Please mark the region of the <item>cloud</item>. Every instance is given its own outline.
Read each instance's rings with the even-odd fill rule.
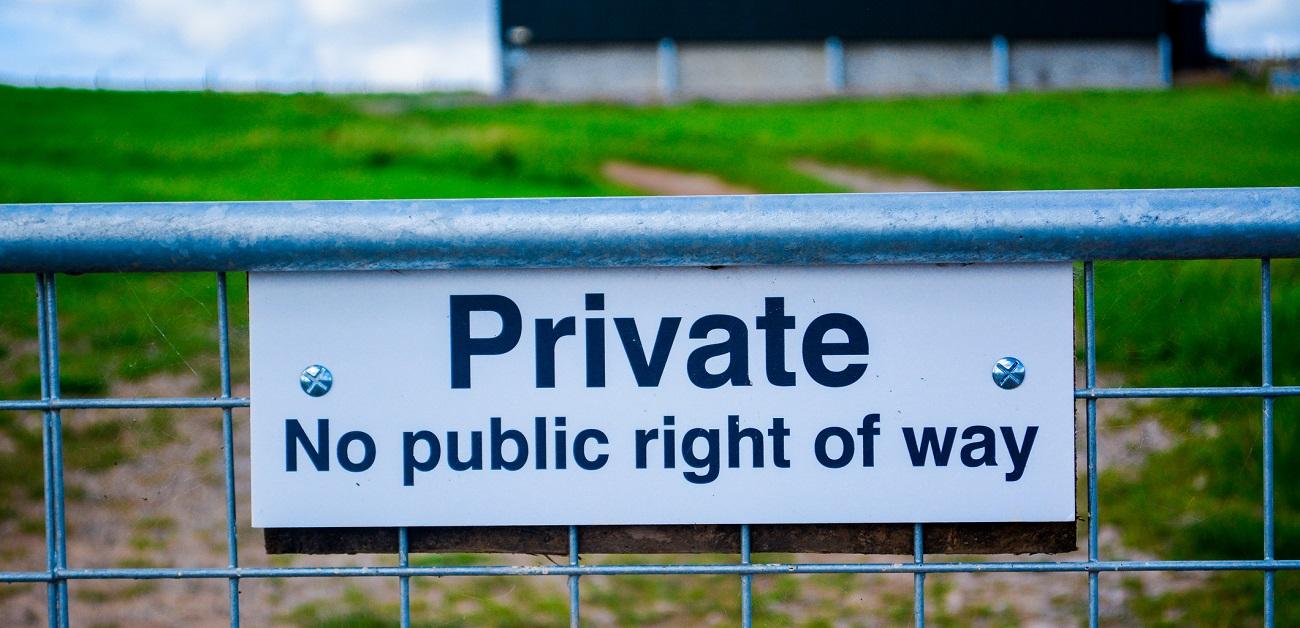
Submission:
[[[277,8],[276,3],[253,0],[205,0],[201,2],[190,2],[171,0],[127,0],[119,17],[125,26],[146,29],[150,34],[170,36],[179,41],[187,49],[199,55],[207,56],[220,54],[235,45],[263,39],[272,34],[277,27],[293,17],[289,12]]]
[[[125,79],[186,80],[196,85],[204,76],[243,84],[285,82],[414,89],[470,87],[491,91],[498,82],[494,0],[0,0],[0,75],[20,79],[33,76]],[[1300,54],[1300,0],[1216,0],[1209,18],[1211,46],[1227,55]]]
[[[1221,54],[1232,56],[1256,56],[1263,55],[1300,54],[1300,3],[1295,0],[1219,0],[1212,5],[1208,23],[1211,47]]]
[[[376,88],[421,89],[442,87],[492,89],[496,85],[496,48],[492,35],[493,5],[491,0],[216,0],[6,0],[0,3],[0,74],[19,77],[40,74],[58,76],[201,80],[205,75],[224,81],[369,85]]]
[[[299,0],[298,4],[300,8],[308,17],[321,24],[337,25],[346,24],[350,21],[364,17],[364,7],[362,3],[351,0]]]

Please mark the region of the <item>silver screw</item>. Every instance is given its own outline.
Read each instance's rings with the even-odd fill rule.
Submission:
[[[300,384],[304,392],[308,395],[314,397],[319,397],[324,395],[330,391],[332,387],[333,379],[332,373],[325,367],[321,365],[312,365],[305,368],[300,375]]]
[[[1016,388],[1022,384],[1025,378],[1025,365],[1016,357],[1003,357],[995,363],[992,372],[992,377],[995,384],[1001,388],[1008,390]]]

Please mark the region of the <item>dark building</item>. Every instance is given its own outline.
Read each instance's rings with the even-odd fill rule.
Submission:
[[[1169,4],[1166,21],[1166,30],[1172,42],[1172,66],[1175,71],[1208,69],[1218,63],[1218,59],[1210,53],[1208,45],[1206,21],[1209,10],[1209,2],[1205,0],[1184,0]]]
[[[1179,13],[1165,0],[786,0],[499,0],[505,92],[524,97],[644,99],[669,98],[802,98],[839,94],[939,93],[1094,87],[1156,88],[1168,85],[1172,68],[1170,16]],[[1202,11],[1200,38],[1204,39]]]

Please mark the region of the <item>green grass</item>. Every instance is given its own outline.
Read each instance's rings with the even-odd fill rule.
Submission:
[[[0,89],[0,202],[525,196],[619,193],[596,175],[606,159],[624,159],[706,171],[771,192],[825,191],[831,187],[788,169],[790,159],[808,157],[923,174],[946,183],[985,189],[1188,187],[1296,184],[1300,149],[1300,108],[1293,99],[1276,99],[1243,89],[1164,92],[1035,94],[764,105],[695,104],[669,107],[518,104],[457,106],[416,96],[352,97],[242,95],[200,93],[145,94]]]
[[[630,193],[598,176],[601,164],[613,158],[710,173],[767,192],[831,192],[833,187],[792,170],[789,162],[804,158],[924,175],[946,184],[977,189],[1128,188],[1300,185],[1300,99],[1278,99],[1244,87],[1153,92],[1066,93],[775,104],[644,106],[485,103],[430,96],[327,97],[188,93],[124,93],[0,88],[0,202],[32,202],[568,196]],[[1102,516],[1120,525],[1126,542],[1168,558],[1260,556],[1259,401],[1183,401],[1151,404],[1126,420],[1154,417],[1176,437],[1173,447],[1150,457],[1142,468],[1103,476]],[[1259,382],[1258,264],[1254,262],[1098,263],[1099,356],[1105,369],[1136,385],[1254,384]],[[211,275],[155,274],[126,276],[59,277],[64,394],[89,396],[141,384],[160,374],[180,378],[198,394],[214,394],[217,381],[215,290]],[[32,398],[37,394],[33,282],[30,276],[0,276],[0,398]],[[121,412],[121,421],[81,425],[72,412],[65,423],[69,469],[102,470],[168,441],[164,417]],[[1134,612],[1154,623],[1175,615],[1183,623],[1215,624],[1261,616],[1257,574],[1212,576],[1213,593],[1173,593],[1144,597]],[[0,522],[19,517],[41,494],[39,416],[0,413],[0,437],[9,448],[0,459]],[[1284,399],[1277,406],[1278,552],[1282,558],[1300,558],[1300,456],[1300,404]],[[714,586],[677,590],[661,581],[632,579],[587,590],[629,621],[655,619],[663,609],[636,607],[643,600],[668,596],[682,608],[663,616],[669,621],[700,620],[729,612],[734,601],[693,598]],[[1274,268],[1277,383],[1300,383],[1300,268],[1281,260]],[[359,625],[390,620],[393,607],[359,602],[339,610],[302,609],[289,620],[311,625]],[[531,618],[495,601],[503,594],[487,581],[466,608],[465,622],[529,622]],[[236,381],[246,377],[244,281],[231,275]],[[1280,620],[1300,624],[1300,578],[1279,577]],[[550,618],[562,602],[535,590],[520,605]]]
[[[1168,559],[1261,558],[1263,549],[1262,402],[1256,399],[1191,399],[1163,401],[1130,411],[1123,422],[1154,419],[1174,438],[1171,447],[1151,454],[1140,468],[1107,471],[1100,479],[1102,520],[1118,526],[1126,543]],[[1259,261],[1124,263],[1097,266],[1099,360],[1111,370],[1124,373],[1130,386],[1259,385],[1261,378]],[[1134,610],[1144,623],[1162,625],[1233,625],[1258,622],[1263,613],[1262,576],[1257,573],[1223,573],[1211,577],[1215,594],[1175,592],[1139,599]],[[1276,401],[1274,434],[1276,556],[1285,559],[1300,558],[1300,492],[1294,480],[1300,477],[1300,404],[1291,398]],[[1296,386],[1300,377],[1300,260],[1279,260],[1272,263],[1275,384]],[[1300,623],[1300,579],[1284,574],[1277,579],[1278,625]]]

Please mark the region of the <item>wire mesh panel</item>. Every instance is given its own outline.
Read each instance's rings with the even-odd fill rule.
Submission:
[[[332,208],[351,211],[368,230],[300,233],[290,244],[264,245],[261,251],[237,246],[251,229],[292,232],[295,210],[323,211],[328,204],[65,206],[49,221],[55,206],[0,206],[20,227],[0,228],[0,270],[33,272],[40,398],[2,400],[0,412],[41,412],[45,568],[0,573],[0,583],[45,585],[49,625],[69,625],[69,583],[85,581],[199,579],[225,583],[231,626],[240,624],[240,584],[253,578],[385,578],[398,584],[400,622],[412,623],[412,578],[509,576],[566,579],[569,624],[580,625],[583,577],[721,575],[737,577],[740,624],[754,623],[754,577],[799,574],[912,574],[912,622],[924,625],[927,575],[988,572],[1073,573],[1087,577],[1086,612],[1090,626],[1099,624],[1102,573],[1254,571],[1263,575],[1263,623],[1275,622],[1277,571],[1300,571],[1300,561],[1276,558],[1274,409],[1277,398],[1300,396],[1300,386],[1274,385],[1273,257],[1300,257],[1300,190],[1279,189],[1152,192],[758,197],[668,199],[655,224],[621,222],[629,207],[649,200],[513,200],[516,222],[500,216],[501,206],[468,201],[408,203],[400,208],[423,228],[414,244],[391,247],[390,229],[411,233],[389,205],[337,204]],[[1080,262],[1084,382],[1073,394],[1085,407],[1087,558],[1056,561],[927,561],[924,524],[912,525],[912,559],[884,562],[755,562],[749,525],[740,526],[735,560],[699,563],[583,562],[581,528],[568,526],[568,560],[545,566],[487,565],[424,565],[413,561],[407,528],[399,529],[396,565],[313,567],[240,564],[234,411],[251,405],[249,398],[233,395],[230,298],[226,271],[262,269],[290,270],[659,264],[1014,262],[1047,260]],[[1104,399],[1245,398],[1261,401],[1262,527],[1258,554],[1199,560],[1103,560],[1099,552],[1098,402]],[[152,409],[220,413],[227,561],[221,564],[120,567],[85,567],[69,562],[64,412],[111,409]],[[1257,385],[1142,388],[1098,385],[1096,260],[1223,257],[1258,258],[1261,363]],[[215,271],[219,391],[203,397],[64,396],[62,388],[58,272],[203,269]],[[217,210],[224,218],[203,228],[176,228],[177,218]],[[522,221],[540,229],[522,235],[512,227]],[[592,253],[590,257],[572,257],[574,245]],[[167,227],[155,222],[171,213]],[[776,257],[769,246],[789,252]]]

